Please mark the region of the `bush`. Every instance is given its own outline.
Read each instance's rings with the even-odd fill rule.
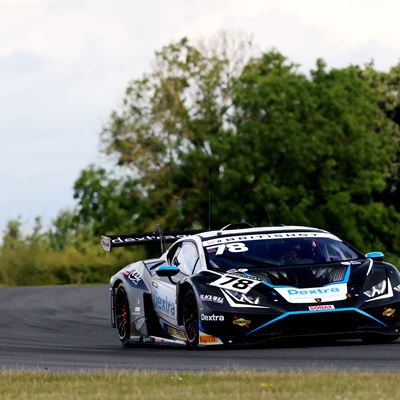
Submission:
[[[88,241],[77,245],[68,245],[63,250],[57,251],[44,245],[31,244],[19,241],[12,246],[4,247],[0,250],[0,285],[9,286],[49,285],[68,284],[107,283],[111,275],[125,265],[143,257],[143,249],[117,249],[111,253],[105,253],[99,245]]]

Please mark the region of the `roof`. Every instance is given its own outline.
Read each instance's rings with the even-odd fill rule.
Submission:
[[[230,235],[238,235],[260,233],[268,233],[291,232],[302,231],[313,232],[317,232],[330,233],[324,230],[312,227],[300,226],[272,226],[268,227],[249,228],[239,229],[235,229],[231,230],[227,229],[219,230],[207,231],[196,234],[203,239],[209,239],[209,238],[225,236]]]

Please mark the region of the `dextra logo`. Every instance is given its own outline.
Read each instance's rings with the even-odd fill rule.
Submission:
[[[340,292],[339,288],[335,287],[331,288],[325,288],[305,289],[300,289],[302,290],[296,289],[290,289],[287,291],[288,295],[314,295],[332,293],[336,293]]]
[[[176,315],[175,303],[172,301],[167,298],[169,297],[159,295],[158,293],[153,293],[153,301],[155,308],[168,314],[172,316]]]

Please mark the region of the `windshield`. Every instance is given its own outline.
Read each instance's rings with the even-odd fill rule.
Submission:
[[[334,236],[326,233],[285,233],[281,234],[264,234],[224,237],[203,241],[208,266],[212,269],[231,269],[285,266],[306,265],[355,260],[364,257],[363,255],[347,245]]]

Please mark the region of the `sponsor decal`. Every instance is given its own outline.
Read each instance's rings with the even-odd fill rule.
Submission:
[[[141,342],[142,337],[140,336],[131,336],[130,339],[131,341],[136,342]]]
[[[238,292],[247,294],[253,287],[261,282],[258,278],[252,277],[248,277],[244,275],[238,274],[227,274],[229,275],[224,275],[215,281],[209,284],[209,285],[218,287]]]
[[[123,275],[136,286],[137,285],[142,281],[144,267],[142,263],[135,263],[135,265],[131,268],[123,271]]]
[[[202,334],[199,338],[199,343],[202,344],[217,344],[219,341],[220,340],[216,337],[215,336]]]
[[[308,307],[310,311],[315,311],[324,310],[335,309],[334,305],[322,305],[322,304],[320,305],[310,306]]]
[[[333,293],[339,292],[339,289],[335,287],[336,288],[327,288],[307,289],[289,289],[288,292],[289,295],[294,295],[301,294],[299,295],[319,294],[323,294],[332,292]]]
[[[145,337],[147,336],[143,337],[143,343],[155,343],[155,339],[152,337]]]
[[[180,338],[181,339],[185,339],[186,337],[183,331],[177,329],[169,325],[165,324],[164,325],[164,331],[171,336]]]
[[[400,284],[398,285],[393,288],[396,292],[400,292]]]
[[[236,272],[229,275],[235,276],[240,278],[249,279],[256,281],[261,281],[261,279],[255,276],[248,274],[247,274],[244,272]]]
[[[222,297],[206,294],[200,294],[200,300],[207,302],[212,302],[216,303],[221,304],[225,301],[224,300]]]
[[[395,309],[390,308],[386,308],[385,306],[384,311],[382,314],[384,316],[390,317],[394,317],[395,315],[394,316],[395,312]]]
[[[138,271],[134,270],[130,272],[128,276],[128,279],[131,280],[134,285],[137,285],[142,279],[142,271]]]
[[[239,271],[238,272],[244,273],[248,271],[248,269],[246,268],[241,268],[237,270]]]
[[[343,300],[347,298],[347,283],[339,283],[335,284],[329,284],[329,285],[317,288],[300,288],[302,289],[291,287],[275,287],[274,290],[275,290],[290,303],[311,303],[320,299],[321,302],[326,302]]]
[[[162,296],[157,293],[158,292],[153,292],[152,296],[154,307],[158,310],[170,315],[174,317],[176,316],[176,311],[175,302],[171,300],[169,300],[167,296]]]
[[[281,233],[261,234],[238,235],[236,236],[224,237],[211,239],[203,242],[203,246],[205,247],[222,244],[234,242],[238,242],[260,240],[280,239],[289,238],[313,237],[318,238],[330,238],[335,240],[340,241],[340,239],[333,235],[328,233],[318,232],[279,232]]]
[[[223,315],[207,314],[201,314],[201,321],[217,321],[222,322],[224,321],[224,317]]]
[[[112,245],[113,244],[119,244],[137,242],[157,241],[161,241],[161,237],[158,235],[144,235],[146,236],[126,237],[122,237],[122,238],[119,236],[111,240]],[[165,235],[164,234],[163,239],[171,241],[181,239],[179,238],[184,238],[191,235],[182,234],[178,234],[176,235]],[[104,240],[104,243],[107,244],[107,240]],[[105,237],[109,240],[110,238]],[[102,239],[102,244],[103,242],[103,237]]]
[[[247,320],[243,318],[240,318],[234,317],[233,324],[238,326],[243,327],[249,328],[251,323],[251,320]]]

